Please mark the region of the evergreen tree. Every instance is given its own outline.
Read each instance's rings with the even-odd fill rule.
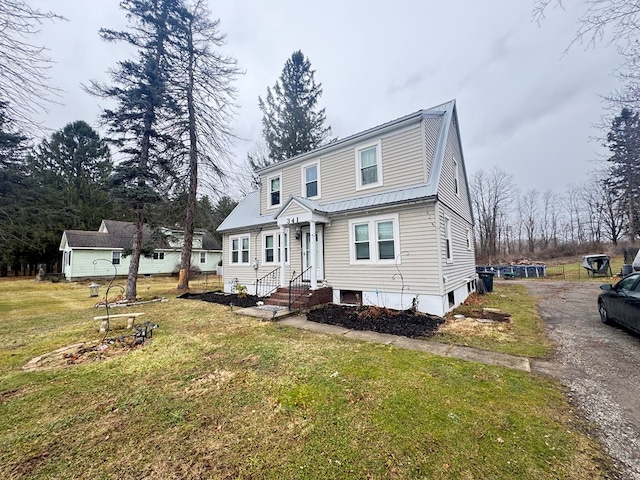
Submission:
[[[8,116],[8,103],[0,101],[0,276],[6,276],[9,265],[13,263],[23,250],[34,246],[25,235],[24,214],[29,196],[29,180],[24,167],[27,144],[27,137],[22,134]]]
[[[640,205],[640,118],[639,114],[627,108],[623,108],[620,114],[613,119],[611,129],[607,135],[606,145],[613,154],[607,160],[612,163],[611,175],[608,181],[611,188],[616,191],[620,202],[620,211],[625,212],[627,227],[627,235],[632,242],[640,231],[639,209]]]
[[[263,135],[268,148],[270,162],[278,162],[312,150],[323,144],[330,134],[330,127],[325,127],[325,109],[317,110],[317,102],[322,93],[321,84],[316,84],[314,78],[315,71],[311,69],[311,64],[301,51],[296,51],[286,62],[280,77],[272,89],[267,87],[267,95],[265,99],[259,98],[259,106],[263,114]]]
[[[42,141],[28,161],[31,177],[43,187],[54,190],[57,194],[56,203],[70,214],[65,229],[96,229],[103,218],[110,217],[110,208],[111,204],[106,187],[112,168],[110,152],[105,140],[101,139],[97,132],[84,121],[77,121],[67,125],[61,130],[52,134],[50,139]]]
[[[162,128],[175,114],[175,104],[168,92],[170,61],[167,51],[171,40],[172,27],[181,11],[182,4],[181,0],[131,0],[120,4],[126,11],[130,26],[129,31],[100,30],[101,36],[108,41],[122,41],[137,49],[137,59],[121,61],[110,73],[112,85],[101,85],[93,81],[88,92],[115,102],[117,107],[103,110],[102,119],[108,126],[111,139],[124,157],[115,170],[113,178],[114,192],[131,208],[135,225],[130,265],[127,282],[126,297],[132,299],[137,295],[137,278],[143,238],[143,226],[145,222],[145,207],[163,197],[159,192],[168,185],[175,175],[173,160],[174,145],[171,138]]]

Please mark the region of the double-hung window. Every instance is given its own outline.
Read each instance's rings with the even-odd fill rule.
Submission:
[[[273,232],[275,233],[267,233],[263,235],[263,264],[276,263],[280,263],[281,257],[280,249],[282,242],[282,237],[279,233]],[[288,262],[288,234],[284,233],[284,251],[285,263]]]
[[[303,167],[303,178],[304,190],[303,195],[307,198],[314,198],[320,196],[319,183],[319,168],[317,163]]]
[[[264,235],[264,263],[273,263],[275,258],[275,234]]]
[[[377,230],[378,252],[378,258],[381,260],[395,259],[395,247],[393,227],[393,221],[385,221],[376,223]]]
[[[355,241],[355,260],[369,260],[370,258],[369,226],[369,223],[363,223],[354,225]]]
[[[453,250],[451,231],[451,222],[450,218],[446,217],[444,218],[445,234],[445,239],[446,259],[447,263],[451,263],[453,260],[453,253],[452,248]]]
[[[112,264],[115,265],[119,265],[121,260],[121,252],[117,251],[113,251],[112,254]]]
[[[399,235],[398,214],[388,215],[351,220],[350,223],[351,259],[351,264],[370,263],[368,264],[390,263],[394,263],[399,249]]]
[[[231,243],[230,256],[230,263],[235,264],[249,264],[249,249],[250,245],[248,236],[243,236],[241,237],[233,237],[230,239]]]
[[[268,207],[274,207],[281,205],[281,175],[277,175],[268,178]]]
[[[200,258],[199,260],[200,264],[206,264],[207,260],[207,252],[200,252]]]
[[[154,252],[152,258],[155,260],[164,260],[164,252]]]
[[[369,188],[382,185],[382,170],[381,147],[380,141],[364,145],[360,148],[356,148],[356,190]]]

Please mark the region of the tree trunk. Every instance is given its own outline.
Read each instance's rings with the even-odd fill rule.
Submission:
[[[137,279],[141,253],[142,247],[144,222],[142,209],[138,209],[135,213],[134,229],[132,251],[127,281],[126,294],[127,300],[135,300],[137,296]]]
[[[183,245],[181,255],[181,267],[179,279],[178,289],[189,289],[189,273],[191,266],[191,258],[193,246],[193,235],[195,227],[195,214],[197,199],[198,161],[196,126],[193,89],[194,91],[194,48],[192,40],[192,32],[190,29],[188,39],[189,71],[188,73],[189,79],[186,92],[187,97],[189,132],[189,142],[190,146],[189,157],[189,189],[187,202]],[[183,276],[183,271],[187,272]]]

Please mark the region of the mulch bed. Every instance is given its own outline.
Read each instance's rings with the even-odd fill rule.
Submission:
[[[255,306],[260,299],[259,297],[252,295],[247,295],[243,297],[239,297],[237,293],[210,292],[200,293],[191,293],[187,292],[177,297],[178,298],[199,300],[229,306],[232,304],[235,307],[245,308]]]
[[[307,319],[314,322],[341,326],[355,330],[372,331],[380,333],[385,333],[413,338],[429,337],[436,333],[440,325],[444,323],[443,318],[409,310],[401,311],[373,306],[350,306],[330,304],[313,310],[307,314]]]

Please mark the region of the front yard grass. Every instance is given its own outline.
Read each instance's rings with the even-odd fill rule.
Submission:
[[[0,279],[0,476],[7,479],[182,478],[346,479],[451,478],[567,479],[606,478],[610,464],[598,445],[584,435],[557,383],[527,373],[295,329],[232,314],[228,307],[172,297],[169,302],[134,307],[160,326],[148,346],[111,359],[54,370],[27,372],[20,369],[30,358],[79,341],[100,338],[86,285],[52,284]],[[174,279],[165,284],[149,281],[149,290],[157,293],[175,288]]]
[[[479,323],[473,320],[457,321],[449,314],[446,324],[442,326],[433,338],[434,341],[445,343],[468,346],[480,349],[522,356],[542,358],[548,355],[552,346],[545,334],[544,328],[534,298],[529,295],[525,286],[514,281],[494,281],[494,292],[481,295],[475,295],[469,298],[476,302],[469,305],[463,305],[454,310],[453,314],[468,314],[470,310],[484,307],[497,309],[511,316],[511,321],[507,323]]]

